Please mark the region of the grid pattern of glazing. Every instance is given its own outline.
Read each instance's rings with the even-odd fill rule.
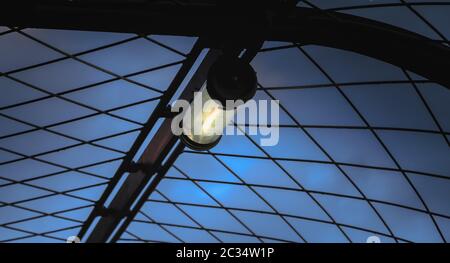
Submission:
[[[280,143],[274,147],[259,146],[259,136],[225,136],[219,145],[210,152],[195,152],[187,150],[183,153],[118,242],[365,242],[368,236],[376,235],[384,242],[448,242],[450,238],[450,209],[448,205],[450,194],[450,95],[447,89],[403,69],[353,53],[316,46],[303,46],[291,43],[267,42],[252,63],[258,73],[260,85],[256,99],[279,99],[281,108]],[[192,46],[193,39],[158,36],[138,36],[125,34],[6,28],[0,27],[0,203],[0,242],[64,242],[68,236],[76,235],[151,113]],[[387,22],[430,37],[448,45],[449,1],[310,1],[300,1],[299,6],[336,10]],[[244,130],[258,123],[243,123],[237,125]]]
[[[139,36],[127,34],[35,29],[5,28],[1,27],[0,33],[0,242],[64,242],[68,236],[76,236],[91,211],[156,106],[195,42],[194,38],[155,36]]]
[[[187,150],[182,154],[140,211],[119,242],[364,242],[372,235],[378,236],[382,242],[448,242],[450,238],[450,115],[450,90],[405,70],[361,55],[330,48],[289,43],[267,42],[252,63],[257,72],[260,84],[256,99],[278,99],[281,108],[280,143],[274,147],[260,146],[260,136],[225,136],[217,147],[208,152],[198,152]],[[450,11],[449,1],[320,1],[302,1],[299,6],[328,9],[363,16],[396,25],[448,44]],[[237,125],[243,130],[259,124],[246,123]]]
[[[443,43],[449,45],[450,30],[448,26],[449,22],[450,5],[450,1],[446,0],[429,1],[419,0],[336,0],[332,1],[322,0],[300,0],[298,6],[339,12],[367,18],[386,23],[414,32]]]

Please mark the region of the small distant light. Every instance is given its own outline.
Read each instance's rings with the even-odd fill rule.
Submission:
[[[371,236],[367,238],[366,243],[381,243],[381,239],[377,236]]]
[[[67,238],[66,243],[81,243],[81,241],[79,237],[75,236],[71,236]]]

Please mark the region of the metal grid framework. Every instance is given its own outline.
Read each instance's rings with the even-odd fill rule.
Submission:
[[[138,36],[122,34],[53,31],[9,28],[2,30],[2,56],[6,57],[12,45],[21,45],[29,50],[18,49],[17,52],[30,52],[22,57],[19,53],[12,54],[24,61],[9,64],[3,63],[1,78],[4,95],[0,115],[2,119],[1,150],[1,187],[2,241],[22,240],[26,242],[33,242],[37,236],[50,238],[37,240],[64,241],[68,232],[76,234],[105,188],[110,182],[121,161],[134,155],[148,132],[146,124],[154,108],[166,107],[157,103],[164,95],[167,87],[184,61],[195,39],[151,36]],[[134,58],[135,66],[123,62],[125,56]],[[153,60],[146,59],[143,54],[153,54]],[[11,64],[18,67],[8,71]],[[73,41],[77,44],[70,46],[66,46]],[[28,65],[23,68],[20,63]]]
[[[377,235],[385,242],[446,242],[450,240],[450,211],[448,205],[450,185],[450,96],[447,89],[403,69],[352,53],[316,46],[303,46],[299,43],[266,42],[252,62],[260,81],[256,99],[279,99],[281,108],[280,145],[273,147],[261,147],[256,136],[225,136],[219,145],[210,152],[184,151],[125,231],[116,235],[117,242],[364,242],[369,235]],[[106,202],[105,188],[120,184],[119,166],[140,155],[139,148],[158,126],[149,121],[160,116],[165,105],[158,102],[165,96],[167,88],[188,56],[195,40],[191,38],[8,28],[0,28],[0,88],[4,90],[0,103],[0,242],[60,242],[78,233],[96,204]],[[425,35],[448,46],[449,28],[434,11],[450,9],[450,2],[390,1],[302,1],[297,5],[344,12],[376,19],[402,27],[389,13],[408,15],[407,29]],[[244,131],[255,123],[235,124]]]

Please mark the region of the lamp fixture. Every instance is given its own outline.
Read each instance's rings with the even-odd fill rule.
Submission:
[[[249,63],[243,61],[237,57],[225,56],[223,55],[212,65],[208,72],[206,84],[202,88],[195,96],[188,112],[190,119],[188,127],[183,127],[183,132],[180,137],[183,143],[188,147],[195,150],[207,150],[217,145],[221,138],[223,129],[234,119],[234,115],[240,102],[244,103],[255,96],[257,85],[257,80],[256,73]],[[201,101],[202,108],[197,110],[194,106],[196,101]]]

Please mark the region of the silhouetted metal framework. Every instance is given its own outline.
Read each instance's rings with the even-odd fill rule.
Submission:
[[[246,59],[251,60],[258,52],[264,52],[280,48],[295,47],[323,73],[331,84],[305,86],[300,88],[334,87],[363,121],[366,127],[344,127],[350,129],[368,129],[396,164],[394,169],[338,162],[331,155],[309,132],[307,128],[341,128],[342,126],[325,126],[303,125],[281,104],[281,108],[295,124],[289,127],[298,128],[304,132],[330,161],[316,161],[334,165],[352,184],[358,191],[361,198],[309,190],[297,183],[302,190],[270,186],[270,188],[305,192],[332,220],[349,242],[351,240],[342,228],[365,229],[336,222],[328,211],[312,194],[316,193],[365,200],[383,223],[390,234],[375,233],[384,236],[392,237],[396,242],[408,240],[397,237],[373,205],[372,201],[398,206],[401,205],[368,198],[358,187],[340,165],[396,171],[400,172],[419,198],[424,208],[404,207],[428,214],[444,242],[445,238],[434,218],[439,216],[450,220],[449,216],[432,212],[406,174],[410,172],[438,178],[448,178],[441,175],[403,169],[375,130],[402,130],[397,128],[371,126],[365,117],[340,87],[347,85],[374,84],[374,82],[361,83],[338,83],[304,50],[303,45],[314,44],[343,49],[366,55],[401,67],[407,79],[401,83],[411,83],[423,103],[427,104],[416,84],[421,83],[437,82],[449,88],[450,49],[441,43],[393,26],[354,16],[321,10],[310,4],[313,8],[293,8],[273,1],[255,2],[251,1],[241,8],[236,8],[235,3],[220,7],[213,1],[118,1],[108,6],[102,1],[36,1],[32,4],[16,2],[4,5],[0,12],[0,24],[12,27],[0,35],[15,32],[34,40],[61,54],[62,58],[33,66],[0,73],[4,77],[17,81],[31,88],[47,93],[46,97],[33,100],[35,102],[50,98],[58,98],[91,109],[97,113],[44,126],[32,124],[0,112],[2,117],[32,126],[36,130],[43,130],[78,142],[77,144],[33,155],[22,154],[0,146],[3,151],[22,156],[20,160],[32,159],[42,161],[41,156],[82,145],[92,145],[122,154],[122,157],[75,168],[64,166],[51,161],[46,162],[64,170],[42,176],[43,178],[69,171],[74,171],[94,177],[100,177],[82,169],[120,159],[121,164],[109,183],[101,198],[91,206],[95,207],[86,221],[81,223],[80,237],[88,235],[87,242],[114,242],[127,239],[120,238],[124,232],[140,241],[149,242],[127,231],[127,227],[132,221],[139,222],[135,217],[139,212],[180,241],[184,241],[166,227],[176,225],[155,222],[140,209],[171,166],[184,175],[183,168],[172,164],[182,152],[211,156],[221,163],[227,170],[239,179],[238,183],[223,182],[247,187],[273,209],[271,204],[252,188],[260,185],[246,183],[234,171],[218,158],[223,155],[247,158],[259,158],[272,161],[291,179],[291,174],[279,163],[284,158],[275,158],[257,144],[250,136],[246,136],[265,156],[261,157],[190,151],[185,149],[170,132],[167,106],[204,48],[211,48],[181,97],[188,98],[193,90],[199,89],[204,80],[208,67],[218,54],[217,48],[232,46],[239,50],[247,47]],[[171,50],[183,56],[185,60],[146,70],[150,71],[174,65],[182,65],[167,90],[163,92],[134,81],[129,78],[142,72],[121,76],[78,58],[83,55],[145,37],[149,34],[160,34],[194,36],[200,37],[189,54],[183,54],[176,50]],[[24,82],[14,77],[15,73],[69,58],[111,75],[110,80],[58,93],[52,93]],[[82,140],[51,129],[55,126],[102,114],[143,126],[125,133],[140,131],[130,151],[124,152],[95,143],[102,140],[123,134],[119,133],[92,140]],[[75,54],[69,54],[33,37],[21,30],[27,27],[137,33],[139,35],[113,44]],[[120,79],[160,93],[158,97],[104,111],[67,98],[66,94]],[[144,124],[110,113],[116,110],[159,99],[158,105]],[[230,212],[231,208],[221,204],[198,183],[208,180],[191,179],[187,174],[186,178],[166,177],[175,180],[187,180],[192,182],[246,228],[255,237],[261,241],[266,237],[255,234],[249,227]],[[131,161],[160,118],[166,118],[136,165]],[[449,133],[444,131],[429,106],[426,107],[439,131],[412,129],[407,130],[442,135],[450,148]],[[203,226],[178,207],[184,203],[171,201],[165,196],[168,201],[152,201],[173,204],[199,226],[193,228],[208,231],[218,242],[223,242],[213,234],[214,230]],[[260,49],[260,43],[265,40],[292,42],[289,46]],[[308,242],[284,217],[283,213],[244,209],[239,210],[279,215],[301,240]],[[105,204],[122,177],[129,174],[109,205]],[[8,179],[9,183],[0,187],[17,184],[35,187],[25,180],[19,181]],[[430,80],[413,80],[408,71],[416,72]],[[69,192],[60,192],[40,187],[56,195],[63,195],[78,198]],[[260,90],[273,99],[272,88],[260,86]],[[20,202],[2,202],[1,206],[23,207]],[[64,217],[59,215],[28,209],[44,216]],[[27,102],[0,108],[2,110],[31,103]],[[0,137],[2,139],[21,135],[21,132]],[[15,229],[10,222],[0,227]],[[28,232],[30,236],[52,234]],[[0,163],[4,165],[18,161],[14,160]],[[225,233],[244,235],[239,233],[221,231]],[[233,13],[233,20],[227,19]],[[318,218],[309,220],[321,222]],[[307,162],[312,160],[293,160]],[[100,217],[98,223],[93,222]]]
[[[178,141],[177,137],[172,134],[171,129],[171,118],[167,118],[154,136],[137,164],[135,164],[134,171],[128,177],[115,197],[108,209],[112,214],[106,215],[101,219],[87,241],[90,242],[106,242],[111,234],[125,215],[128,220],[132,220],[142,205],[136,205],[132,211],[130,211],[132,204],[139,196],[142,191],[145,191],[144,198],[150,194],[184,148],[182,144],[178,143],[177,150],[172,154],[169,162],[163,162],[165,157],[170,153],[170,151]],[[217,52],[211,52],[207,56],[180,97],[182,99],[190,100],[194,92],[200,88],[205,80],[207,70],[217,56]],[[188,70],[194,62],[193,59],[197,57],[201,49],[197,45],[191,54],[192,56],[189,62],[179,71],[180,77],[172,83],[170,91],[175,92]],[[120,233],[122,233],[128,224],[122,224]],[[150,181],[150,185],[144,189],[144,188]],[[117,174],[124,174],[121,170]],[[122,211],[128,214],[119,213]]]
[[[88,30],[150,34],[181,35],[203,37],[210,40],[209,47],[222,45],[232,39],[240,46],[253,43],[255,39],[294,42],[304,45],[315,44],[357,52],[407,69],[450,88],[450,82],[446,69],[450,67],[450,52],[448,48],[422,36],[396,27],[366,19],[344,14],[328,12],[309,8],[294,8],[288,4],[276,4],[282,1],[233,1],[225,3],[217,2],[203,4],[169,5],[170,2],[144,1],[137,2],[119,1],[115,4],[105,6],[102,1],[70,1],[59,3],[60,1],[35,2],[31,5],[16,1],[10,6],[5,4],[0,14],[0,24],[27,27]]]

